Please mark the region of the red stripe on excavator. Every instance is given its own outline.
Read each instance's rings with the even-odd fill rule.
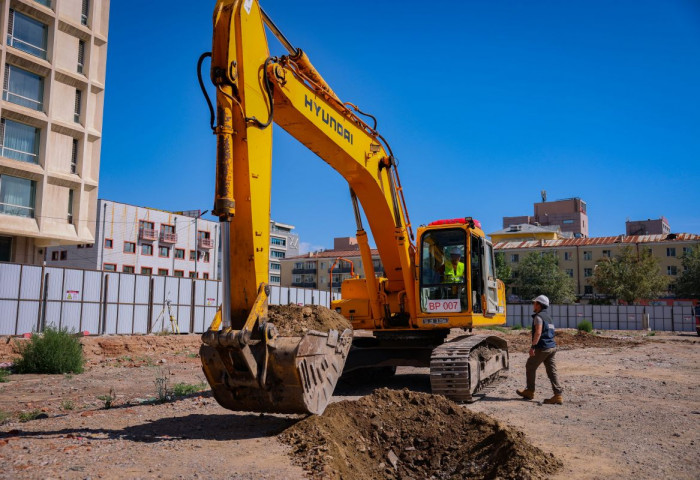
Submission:
[[[481,229],[481,222],[475,219],[465,218],[455,218],[453,219],[444,219],[431,222],[429,226],[439,225],[456,224],[466,224],[470,221],[473,221],[475,227]]]

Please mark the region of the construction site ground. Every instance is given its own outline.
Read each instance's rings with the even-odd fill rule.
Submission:
[[[292,456],[296,449],[281,441],[305,416],[231,412],[220,407],[206,388],[201,392],[157,401],[157,385],[194,384],[205,382],[197,356],[200,340],[196,335],[86,337],[81,339],[88,362],[85,373],[72,375],[9,375],[8,382],[0,383],[0,464],[0,478],[183,478],[288,479],[321,478],[367,478],[366,466],[355,465],[343,472],[334,471],[332,457],[327,468],[314,470],[304,458]],[[478,402],[458,407],[488,415],[512,438],[539,448],[551,466],[561,461],[556,472],[519,470],[518,478],[541,477],[566,479],[601,478],[700,478],[700,337],[692,333],[683,334],[611,331],[578,336],[575,331],[558,331],[557,365],[565,389],[563,406],[542,405],[541,400],[552,394],[543,368],[539,370],[536,401],[523,401],[516,396],[515,389],[524,387],[524,366],[530,341],[528,331],[489,332],[507,338],[511,346],[509,377]],[[364,385],[340,384],[332,401],[352,401],[342,405],[349,415],[370,415],[371,406],[361,406],[361,400],[383,386],[396,391],[396,398],[410,398],[414,411],[432,407],[423,394],[430,392],[428,369],[400,368],[393,378]],[[394,464],[410,457],[413,450],[396,440],[397,460],[378,455],[374,458],[384,478],[412,478]],[[364,450],[372,447],[346,428],[338,430],[338,446]],[[0,362],[11,362],[16,356],[13,338],[0,340]],[[467,455],[458,449],[449,451],[450,456]],[[379,416],[384,425],[392,419]],[[386,391],[381,398],[395,398]]]

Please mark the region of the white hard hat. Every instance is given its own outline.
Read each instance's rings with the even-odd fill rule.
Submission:
[[[536,302],[548,307],[550,303],[548,297],[544,295],[540,295],[531,301]]]
[[[452,247],[450,250],[450,255],[460,255],[461,257],[461,249],[458,247]]]

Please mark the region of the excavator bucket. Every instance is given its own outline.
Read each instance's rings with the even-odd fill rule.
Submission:
[[[343,369],[352,342],[352,331],[348,329],[341,332],[331,330],[327,332],[311,331],[300,337],[283,337],[266,334],[259,341],[251,340],[245,346],[235,340],[239,337],[236,331],[208,332],[204,334],[200,354],[204,372],[218,403],[229,410],[275,413],[299,413],[322,414],[328,403]],[[275,332],[271,323],[265,323],[262,331]]]

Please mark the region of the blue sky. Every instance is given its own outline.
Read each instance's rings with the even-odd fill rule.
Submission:
[[[700,233],[700,3],[692,0],[636,1],[402,1],[352,2],[267,0],[261,5],[294,45],[303,49],[339,97],[378,117],[379,129],[396,154],[411,219],[415,226],[442,218],[472,216],[481,220],[487,233],[501,228],[501,217],[532,214],[532,205],[546,189],[549,200],[579,196],[587,202],[591,237],[624,233],[625,221],[667,216],[674,232]],[[195,68],[200,53],[211,50],[211,18],[215,1],[111,1],[100,189],[100,198],[170,210],[212,209],[214,188],[215,140],[209,129],[209,113],[197,83]],[[336,172],[279,128],[274,129],[272,218],[295,225],[305,248],[332,247],[332,237],[355,235],[355,225],[346,183]],[[284,53],[270,34],[272,53]]]

